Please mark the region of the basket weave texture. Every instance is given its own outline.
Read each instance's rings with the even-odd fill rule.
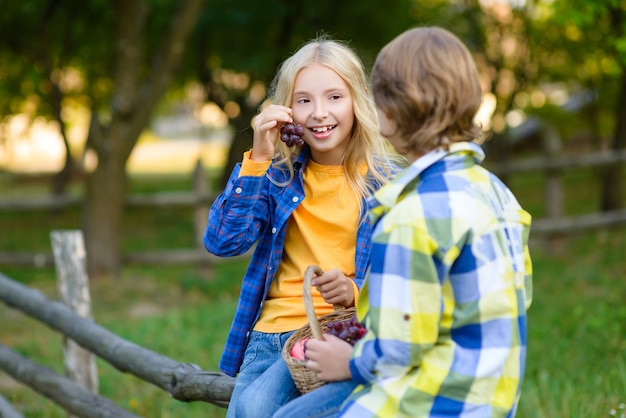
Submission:
[[[292,357],[290,353],[294,345],[299,341],[305,339],[315,338],[319,340],[323,339],[322,335],[326,330],[326,325],[332,321],[342,321],[350,319],[355,312],[355,307],[345,308],[340,305],[334,305],[335,311],[317,318],[312,301],[311,288],[311,282],[314,275],[322,275],[323,272],[319,266],[311,265],[305,270],[303,284],[303,299],[307,316],[309,323],[294,332],[285,343],[282,352],[282,356],[287,365],[296,386],[303,394],[308,392],[325,384],[326,382],[318,379],[316,373],[306,368],[306,361],[301,361]]]

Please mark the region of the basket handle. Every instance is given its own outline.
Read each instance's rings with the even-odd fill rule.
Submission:
[[[314,275],[320,276],[325,273],[318,265],[311,265],[306,268],[303,279],[303,296],[305,307],[307,317],[313,337],[319,340],[323,340],[322,333],[316,313],[313,304],[311,291],[312,285],[312,280]],[[338,311],[344,307],[340,304],[334,304],[333,308]]]

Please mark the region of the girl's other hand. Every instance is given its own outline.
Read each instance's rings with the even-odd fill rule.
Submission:
[[[253,148],[250,158],[254,161],[269,161],[274,157],[276,141],[280,133],[280,127],[286,123],[293,123],[292,115],[292,111],[289,107],[278,105],[270,105],[255,117],[253,124],[254,133],[253,140]]]
[[[340,269],[334,268],[336,269],[330,269],[320,276],[316,276],[312,281],[312,285],[319,291],[325,302],[333,305],[338,304],[347,307],[352,306],[354,302],[354,291],[352,279],[346,277]]]

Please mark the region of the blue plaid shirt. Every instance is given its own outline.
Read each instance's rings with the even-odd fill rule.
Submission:
[[[371,201],[370,214],[374,227],[372,239],[371,268],[357,302],[357,315],[369,331],[355,346],[350,364],[353,380],[361,384],[352,394],[339,415],[344,418],[383,417],[436,417],[479,418],[514,417],[519,399],[526,358],[526,312],[532,301],[532,264],[528,247],[531,218],[504,183],[480,166],[485,154],[477,144],[463,142],[451,144],[449,151],[433,151],[421,157],[390,183],[379,190]]]
[[[285,234],[288,219],[305,197],[302,176],[310,155],[306,147],[294,163],[295,175],[289,182],[289,173],[271,165],[265,176],[239,176],[241,162],[235,167],[224,190],[218,197],[210,209],[207,228],[204,237],[204,245],[207,251],[221,257],[237,256],[245,253],[258,241],[242,283],[238,304],[222,356],[218,367],[228,375],[235,376],[241,366],[250,331],[259,317],[270,287],[282,258]],[[357,238],[357,246],[355,256],[355,283],[360,289],[369,260],[370,250],[371,225],[367,216],[366,205],[364,200]]]

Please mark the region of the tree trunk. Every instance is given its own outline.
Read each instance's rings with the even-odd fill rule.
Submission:
[[[149,17],[149,2],[142,0],[119,0],[114,3],[117,26],[115,38],[116,48],[114,81],[115,85],[110,112],[111,120],[105,128],[100,124],[97,114],[93,113],[89,136],[98,158],[97,167],[88,180],[83,221],[87,254],[88,273],[93,280],[103,276],[119,276],[121,269],[121,224],[127,184],[126,163],[140,135],[149,122],[151,114],[168,87],[185,49],[186,42],[198,19],[205,0],[181,0],[177,14],[171,18],[169,31],[164,34],[162,44],[155,56],[150,57],[151,69],[145,77],[141,69],[147,65],[144,55],[146,23]]]
[[[622,182],[622,163],[617,163],[607,167],[604,173],[602,196],[602,203],[601,210],[606,211],[621,208]],[[615,104],[615,129],[611,148],[614,152],[626,149],[626,67],[622,63],[621,68],[621,73],[620,88],[617,101]],[[624,23],[624,10],[620,7],[610,8],[611,22],[611,27],[616,37],[623,36],[624,32],[623,21]],[[615,54],[617,61],[621,63],[619,51],[615,50]]]
[[[87,261],[89,276],[93,278],[110,276],[117,277],[121,270],[121,228],[123,207],[127,184],[124,159],[112,152],[107,158],[100,158],[97,168],[90,176],[87,185],[87,194],[84,209],[84,223],[85,242],[87,250]]]
[[[602,211],[608,211],[618,209],[622,207],[621,203],[622,197],[622,169],[623,165],[620,161],[607,167],[604,175],[602,201]],[[617,103],[615,107],[616,111],[615,113],[616,125],[613,138],[612,151],[617,152],[626,149],[626,70],[622,74],[620,90]]]

